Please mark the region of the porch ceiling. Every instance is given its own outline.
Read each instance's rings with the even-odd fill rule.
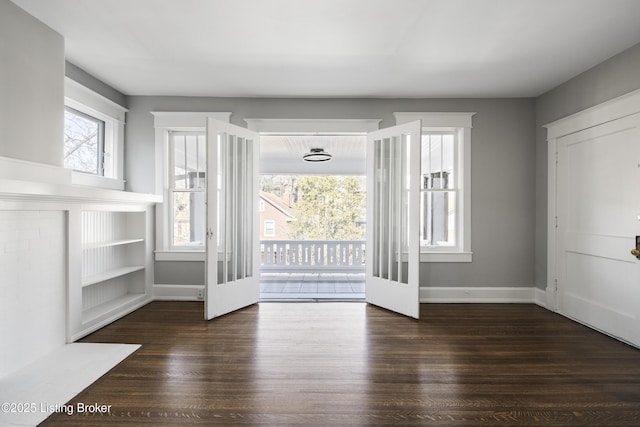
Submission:
[[[364,175],[366,171],[366,137],[362,135],[262,135],[260,146],[261,152],[260,173],[279,174],[312,174],[335,175]],[[331,161],[320,163],[310,163],[302,160],[303,155],[313,148],[322,148],[333,156]]]

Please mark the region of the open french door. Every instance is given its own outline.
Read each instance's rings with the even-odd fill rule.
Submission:
[[[367,173],[366,302],[418,319],[419,315],[419,242],[420,230],[419,223],[421,122],[417,121],[369,133],[367,137]]]
[[[259,258],[257,201],[258,195],[259,134],[231,124],[208,118],[207,123],[207,229],[206,264],[205,319],[209,320],[258,302],[259,298]]]

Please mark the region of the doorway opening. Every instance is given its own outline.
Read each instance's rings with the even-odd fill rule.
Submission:
[[[365,152],[366,139],[365,135],[261,135],[261,164],[259,205],[260,261],[260,300],[363,300],[365,296],[365,255],[366,203]],[[330,161],[314,162],[303,161],[303,157],[310,153],[314,155],[321,152]]]

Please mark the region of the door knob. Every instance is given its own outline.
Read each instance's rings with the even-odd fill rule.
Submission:
[[[632,251],[631,249],[631,254],[636,257],[639,258],[640,258],[640,250],[638,249],[633,249]]]

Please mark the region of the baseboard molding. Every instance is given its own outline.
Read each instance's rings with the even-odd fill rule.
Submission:
[[[535,304],[547,309],[551,309],[550,308],[548,304],[548,297],[547,292],[545,289],[541,289],[536,287],[534,287],[534,302]]]
[[[420,287],[420,303],[532,303],[547,308],[547,292],[534,286],[527,287]],[[200,301],[204,299],[198,297],[198,292],[204,290],[204,285],[154,284],[153,289],[153,299],[168,301]]]
[[[204,299],[198,297],[198,293],[204,291],[204,285],[190,285],[168,284],[153,284],[153,300],[174,301],[200,301]]]
[[[535,287],[529,287],[420,287],[420,303],[533,303],[538,304],[538,293]],[[543,293],[545,291],[539,290]]]
[[[68,343],[70,344],[112,323],[120,319],[146,305],[154,300],[151,298],[145,298],[134,304],[125,309],[117,311],[117,312],[99,322],[94,324],[90,327],[83,329],[75,334],[68,337]]]

